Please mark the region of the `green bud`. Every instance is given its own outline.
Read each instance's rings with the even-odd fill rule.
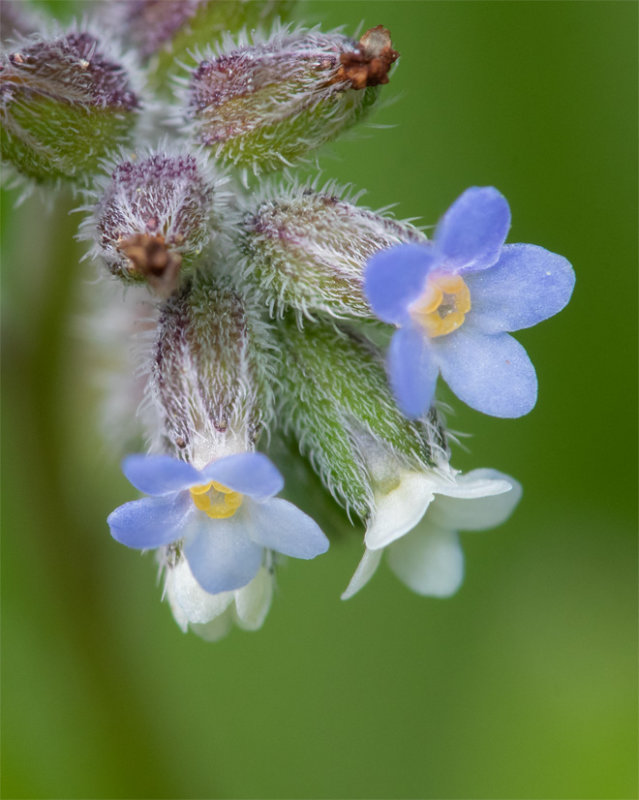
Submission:
[[[4,58],[0,63],[0,141],[3,158],[13,163],[20,172],[40,182],[59,179],[84,183],[108,151],[127,140],[139,108],[139,99],[131,88],[128,76],[122,64],[105,51],[99,40],[89,32],[73,32],[54,39],[30,40],[28,45]]]
[[[287,193],[275,194],[259,203],[256,208],[245,215],[241,226],[240,249],[244,257],[242,263],[244,277],[263,303],[269,307],[273,315],[280,316],[290,307],[300,314],[326,313],[340,317],[369,317],[372,313],[363,290],[363,271],[367,260],[377,252],[405,242],[423,243],[427,237],[413,226],[356,206],[344,200],[330,187],[319,193],[304,187],[295,187]]]
[[[277,32],[266,42],[242,46],[201,62],[191,75],[186,96],[187,110],[196,140],[212,150],[219,159],[258,173],[277,169],[299,159],[360,120],[378,97],[379,85],[388,81],[388,70],[398,54],[392,49],[389,32],[380,27],[367,32],[358,43],[338,33],[324,34],[317,31]]]
[[[258,26],[268,26],[277,18],[286,19],[295,4],[295,0],[186,0],[130,0],[123,5],[119,25],[127,42],[149,66],[149,82],[154,89],[164,90],[170,83],[168,79],[180,69],[180,62],[188,61],[191,53],[220,42],[226,34],[238,33],[243,29],[251,30]]]
[[[226,279],[200,273],[162,305],[156,335],[150,380],[151,395],[160,418],[160,428],[163,432],[162,450],[174,452],[199,468],[226,454],[252,450],[271,415],[270,376],[269,371],[271,342],[269,332],[260,319]]]
[[[287,318],[279,323],[277,330],[282,362],[278,376],[278,416],[287,432],[293,433],[298,440],[301,452],[307,457],[333,496],[349,510],[365,518],[372,510],[374,493],[382,481],[392,481],[400,469],[422,470],[440,460],[447,450],[445,434],[433,409],[422,421],[409,421],[398,410],[388,386],[381,354],[373,344],[350,329],[327,322],[306,323],[301,330],[293,319]]]

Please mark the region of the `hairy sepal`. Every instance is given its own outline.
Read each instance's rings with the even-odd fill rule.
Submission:
[[[374,504],[374,494],[378,483],[393,480],[401,469],[424,469],[442,460],[445,448],[445,435],[434,412],[424,419],[412,422],[406,419],[397,408],[389,391],[381,354],[373,344],[348,327],[328,321],[305,323],[302,330],[293,317],[287,317],[277,324],[282,363],[279,371],[278,416],[285,428],[296,436],[301,452],[307,457],[333,496],[349,510],[364,518],[369,515]]]

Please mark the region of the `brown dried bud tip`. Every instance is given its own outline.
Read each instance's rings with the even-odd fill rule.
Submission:
[[[181,255],[172,251],[168,248],[162,235],[151,235],[143,233],[133,235],[119,243],[116,248],[130,261],[129,272],[135,275],[145,278],[158,294],[169,296],[177,286],[179,272],[182,260]]]
[[[388,83],[388,74],[390,67],[399,56],[398,52],[393,49],[389,30],[379,25],[365,32],[358,42],[358,51],[343,53],[340,58],[341,65],[338,70],[333,82],[344,81],[350,81],[353,89],[360,89]]]

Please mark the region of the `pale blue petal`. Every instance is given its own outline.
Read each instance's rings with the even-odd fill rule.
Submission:
[[[518,330],[532,326],[552,316],[565,307],[571,296],[575,281],[574,270],[566,259],[541,247],[525,244],[506,245],[496,265],[489,269],[464,276],[471,293],[471,310],[473,325],[487,333]]]
[[[247,584],[256,574],[262,562],[263,548],[249,538],[245,522],[245,515],[238,513],[228,519],[212,519],[203,514],[193,515],[185,535],[184,553],[193,575],[203,589],[212,594],[237,589]]]
[[[265,547],[295,558],[310,559],[327,551],[330,543],[315,521],[293,504],[283,499],[273,498],[262,504],[247,502],[247,515],[250,521],[249,533],[251,538]]]
[[[537,381],[534,368],[524,348],[507,333],[485,335],[466,324],[450,335],[439,337],[436,347],[437,359],[444,379],[455,394],[465,403],[479,411],[496,417],[509,418],[519,417],[529,412],[535,405],[537,394]]]
[[[447,267],[455,269],[465,268],[470,270],[483,269],[494,264],[497,260],[510,227],[511,217],[508,203],[504,196],[494,187],[472,187],[464,192],[451,206],[437,226],[434,238],[435,245]]]
[[[393,324],[400,324],[405,321],[408,315],[408,306],[419,297],[425,286],[427,276],[434,263],[432,245],[401,244],[375,254],[367,263],[364,275],[364,290],[373,311],[382,321]]]
[[[182,530],[189,512],[193,507],[187,492],[171,497],[145,498],[127,503],[114,510],[107,519],[111,534],[117,541],[129,547],[139,549],[149,549],[167,545],[181,538],[183,534]]]
[[[264,454],[253,452],[228,456],[213,462],[202,470],[202,474],[207,481],[215,481],[235,491],[253,498],[259,501],[264,500],[278,493],[283,488],[284,482],[283,478],[273,463]]]
[[[438,370],[428,338],[424,330],[414,324],[396,331],[391,341],[388,353],[388,368],[390,380],[398,405],[408,417],[415,418],[428,411],[433,399]]]
[[[169,494],[179,491],[202,482],[200,474],[192,465],[167,455],[150,455],[137,454],[127,456],[122,463],[122,470],[129,481],[139,490],[146,494],[157,496]]]

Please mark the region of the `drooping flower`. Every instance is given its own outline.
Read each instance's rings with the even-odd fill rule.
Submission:
[[[463,579],[463,555],[458,536],[458,530],[482,530],[494,527],[505,521],[514,509],[521,496],[521,486],[513,478],[491,469],[478,469],[461,476],[451,469],[426,473],[404,472],[398,484],[389,491],[376,493],[376,511],[369,523],[365,537],[366,551],[341,599],[349,599],[369,581],[379,565],[384,551],[388,549],[387,563],[398,578],[417,594],[446,597],[457,591]]]
[[[315,522],[294,505],[274,496],[283,488],[283,480],[277,469],[263,454],[253,452],[236,454],[215,460],[200,471],[190,464],[165,455],[131,455],[123,461],[123,471],[132,484],[150,497],[124,504],[111,513],[107,519],[113,538],[129,547],[143,550],[177,544],[198,584],[209,594],[232,591],[247,585],[256,575],[263,563],[265,548],[298,558],[309,559],[327,551],[328,541]]]
[[[195,579],[185,558],[179,557],[174,564],[165,563],[165,594],[177,623],[184,633],[189,629],[207,641],[215,641],[226,635],[234,624],[243,629],[252,631],[261,628],[269,609],[272,600],[274,579],[270,564],[261,565],[254,578],[247,585],[232,591],[226,591],[213,594],[206,592]]]
[[[398,327],[391,342],[388,355],[389,377],[400,406],[411,417],[420,416],[431,404],[439,371],[454,393],[469,406],[496,417],[519,417],[529,412],[536,403],[538,378],[525,350],[508,332],[530,327],[560,311],[570,299],[576,277],[568,260],[539,246],[524,244],[503,245],[510,225],[510,208],[505,198],[494,187],[473,187],[464,192],[453,204],[437,226],[433,240],[424,244],[402,244],[377,254],[369,260],[365,274],[365,290],[372,309],[379,318]]]

